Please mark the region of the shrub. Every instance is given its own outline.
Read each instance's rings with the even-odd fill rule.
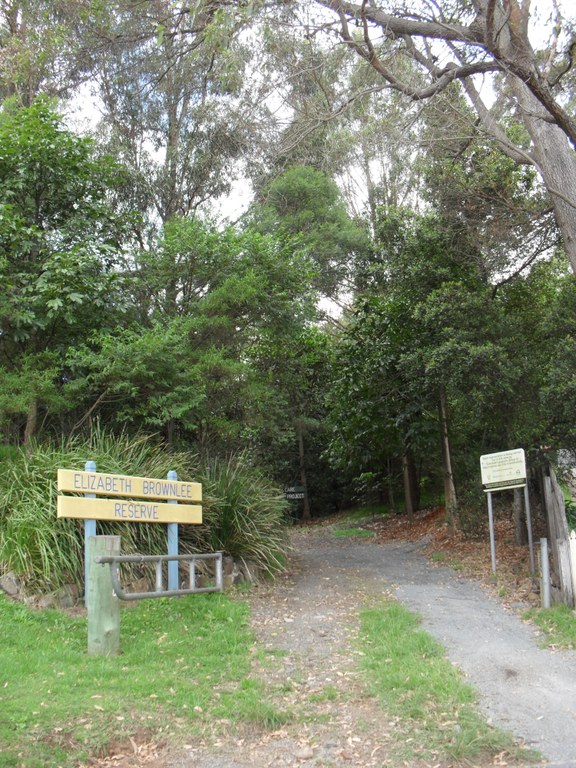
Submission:
[[[202,533],[206,536],[206,548],[213,551],[223,550],[234,557],[251,561],[268,572],[273,573],[283,568],[286,549],[285,523],[288,504],[279,488],[269,481],[258,468],[251,466],[244,455],[240,454],[227,459],[215,458],[204,463],[200,470],[205,499],[204,512],[205,527]]]
[[[149,435],[131,436],[124,434],[115,435],[96,427],[88,437],[65,440],[58,444],[39,443],[2,461],[3,470],[0,474],[0,566],[6,570],[13,570],[30,590],[52,590],[65,583],[76,583],[83,587],[84,528],[82,520],[56,518],[57,468],[83,469],[86,461],[94,460],[100,472],[152,477],[166,477],[168,470],[176,470],[180,479],[199,481],[204,485],[204,523],[200,526],[180,526],[181,552],[193,552],[222,550],[234,556],[252,560],[260,567],[272,572],[281,566],[284,551],[283,518],[285,503],[277,490],[263,476],[240,457],[226,461],[214,460],[202,467],[196,454],[168,452],[165,447]],[[166,529],[165,525],[120,523],[100,521],[98,525],[98,533],[121,535],[122,553],[166,554]]]

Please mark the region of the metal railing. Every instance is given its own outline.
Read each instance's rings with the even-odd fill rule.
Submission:
[[[148,598],[170,597],[183,595],[223,591],[223,573],[222,552],[215,553],[176,555],[151,555],[95,556],[94,561],[98,564],[109,564],[113,588],[116,595],[121,600],[130,601]],[[124,563],[142,564],[147,563],[155,563],[155,592],[125,592],[120,583],[120,566]],[[164,585],[162,567],[163,563],[168,561],[189,562],[189,588],[165,590]],[[215,584],[211,586],[196,587],[196,561],[214,560]]]

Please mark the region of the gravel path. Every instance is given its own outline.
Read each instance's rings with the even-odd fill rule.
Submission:
[[[422,617],[424,628],[445,646],[449,659],[459,666],[479,693],[481,706],[490,722],[512,733],[518,742],[539,751],[551,767],[576,767],[576,654],[539,649],[536,631],[473,582],[462,578],[452,569],[432,565],[421,553],[421,544],[395,541],[383,544],[357,539],[337,539],[324,527],[294,532],[295,567],[289,576],[271,587],[258,589],[250,597],[253,629],[268,661],[257,666],[254,673],[265,680],[277,703],[306,716],[299,723],[264,732],[248,731],[242,734],[209,740],[163,762],[169,768],[227,768],[301,766],[355,766],[362,768],[406,765],[445,768],[453,764],[442,760],[401,763],[390,757],[389,745],[402,733],[402,724],[387,719],[377,701],[368,694],[358,672],[353,637],[358,628],[356,611],[367,595],[391,594]],[[474,763],[475,768],[487,768],[487,763]]]
[[[421,545],[397,541],[382,545],[352,542],[335,557],[329,543],[324,550],[324,558],[338,560],[343,568],[367,573],[374,584],[383,581],[392,585],[394,594],[402,603],[422,616],[424,628],[446,647],[448,658],[459,666],[480,695],[481,706],[489,721],[512,733],[530,747],[540,752],[551,765],[566,768],[576,766],[576,654],[539,648],[536,630],[519,619],[518,615],[493,599],[475,582],[459,578],[452,569],[434,566],[419,552]]]

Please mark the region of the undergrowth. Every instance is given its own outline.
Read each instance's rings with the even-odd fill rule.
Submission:
[[[181,553],[221,551],[253,563],[264,571],[274,572],[282,568],[286,546],[284,521],[287,503],[279,490],[243,456],[235,456],[224,460],[200,461],[195,454],[170,452],[150,436],[114,435],[96,427],[88,438],[77,438],[55,443],[40,443],[24,451],[13,452],[4,456],[0,476],[0,566],[5,570],[13,570],[32,591],[50,591],[66,583],[76,583],[82,591],[84,538],[83,520],[56,518],[57,472],[59,468],[83,470],[87,460],[95,461],[99,472],[165,479],[169,470],[176,470],[179,479],[197,481],[203,484],[203,524],[178,527]],[[153,524],[98,522],[98,534],[120,534],[123,554],[166,554],[166,526]]]

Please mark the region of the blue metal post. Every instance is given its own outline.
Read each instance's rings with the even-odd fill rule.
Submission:
[[[84,546],[85,566],[85,606],[88,607],[88,577],[89,561],[88,544],[89,538],[96,535],[96,520],[86,519],[84,522],[84,528],[85,542]],[[85,464],[85,472],[96,472],[96,463],[93,461],[87,461]],[[97,494],[86,493],[85,498],[95,498]]]
[[[178,523],[167,523],[168,550],[168,555],[179,555],[178,536]],[[178,561],[173,560],[168,562],[168,590],[177,590],[179,586],[179,565]],[[169,471],[167,475],[167,480],[177,481],[178,477],[176,471]],[[177,500],[169,500],[168,503],[178,504]]]

